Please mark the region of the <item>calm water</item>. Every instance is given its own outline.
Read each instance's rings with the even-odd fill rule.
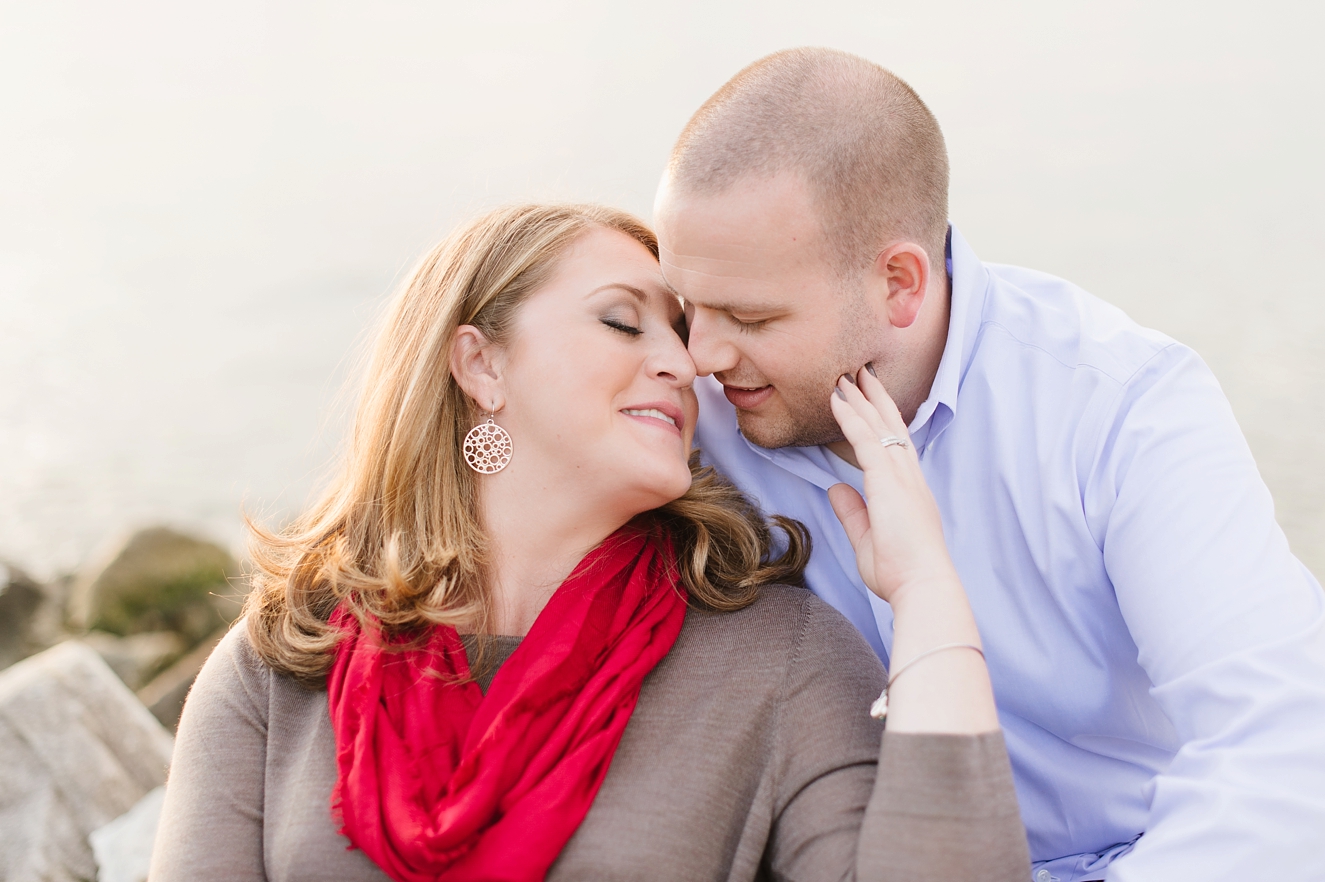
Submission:
[[[690,111],[743,64],[779,47],[819,43],[858,52],[897,70],[927,98],[944,126],[953,160],[953,218],[984,259],[1031,265],[1070,278],[1201,351],[1223,382],[1277,502],[1280,519],[1300,557],[1325,575],[1325,288],[1317,269],[1325,242],[1325,57],[1316,44],[1325,20],[1322,3],[998,3],[815,3],[751,2],[715,4],[501,3],[454,13],[437,4],[221,3],[2,1],[0,5],[0,555],[46,576],[76,566],[118,533],[142,523],[169,521],[238,545],[242,507],[279,519],[306,500],[344,425],[335,404],[355,348],[394,282],[419,252],[460,219],[498,202],[530,198],[597,199],[647,215],[663,158]]]

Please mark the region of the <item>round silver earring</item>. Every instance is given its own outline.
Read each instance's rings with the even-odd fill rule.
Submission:
[[[466,435],[463,445],[463,453],[466,463],[474,470],[482,474],[493,474],[499,472],[510,463],[513,453],[513,443],[510,435],[501,427],[494,423],[495,409],[486,421],[475,426]]]

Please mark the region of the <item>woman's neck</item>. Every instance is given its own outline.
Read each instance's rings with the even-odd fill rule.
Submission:
[[[482,519],[491,544],[489,583],[491,606],[488,630],[495,634],[525,636],[548,601],[586,554],[623,525],[628,519],[563,494],[533,492],[516,486],[515,481],[485,481],[480,492]]]

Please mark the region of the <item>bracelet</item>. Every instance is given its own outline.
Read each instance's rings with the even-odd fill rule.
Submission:
[[[952,643],[938,646],[921,653],[911,659],[888,678],[881,695],[872,705],[870,709],[870,716],[876,719],[884,719],[887,714],[889,689],[902,674],[916,663],[928,656],[950,649],[969,649],[978,653],[983,660],[985,656],[982,649],[975,645],[963,643]]]

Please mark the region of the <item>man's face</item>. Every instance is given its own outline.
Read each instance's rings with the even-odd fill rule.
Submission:
[[[656,215],[663,275],[684,299],[689,328],[689,349],[700,375],[713,374],[736,409],[741,432],[762,447],[805,446],[830,443],[843,438],[828,404],[837,378],[872,360],[879,324],[860,283],[849,283],[836,271],[808,189],[797,176],[786,174],[767,179],[743,181],[716,196],[699,197],[672,192],[665,183],[659,194]]]

